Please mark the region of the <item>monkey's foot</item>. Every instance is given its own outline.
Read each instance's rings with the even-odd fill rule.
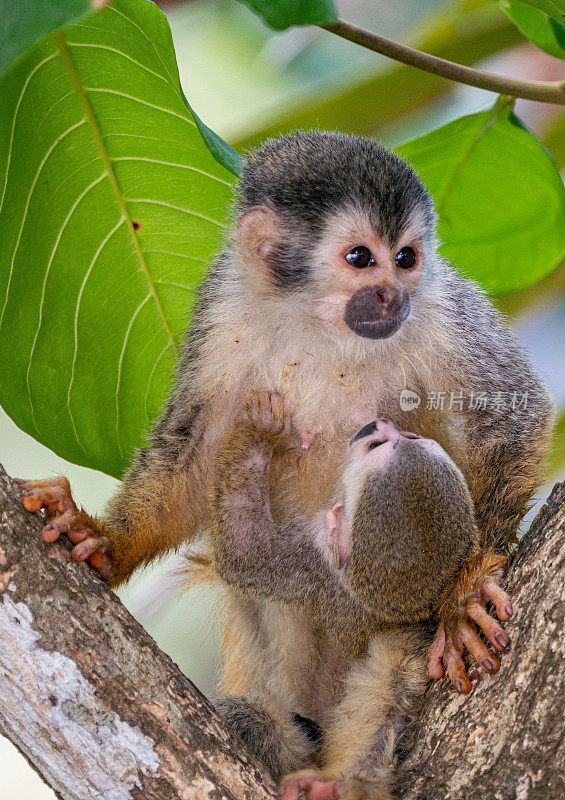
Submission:
[[[376,783],[357,779],[337,780],[325,780],[321,773],[311,770],[304,770],[285,777],[281,783],[278,794],[279,800],[298,800],[302,797],[306,800],[392,800],[392,796],[387,789]]]
[[[22,505],[30,512],[42,511],[51,520],[42,528],[41,536],[46,543],[55,542],[63,532],[75,546],[70,553],[75,561],[87,561],[106,581],[111,575],[111,561],[108,554],[109,540],[101,534],[100,527],[93,518],[77,508],[72,496],[69,482],[65,477],[43,480],[16,480],[22,491]]]
[[[279,436],[288,435],[291,424],[291,418],[290,414],[285,413],[283,400],[280,394],[276,392],[260,391],[247,392],[246,401],[246,407],[248,419],[257,430]]]
[[[509,636],[487,612],[486,607],[490,601],[494,605],[498,619],[502,621],[508,620],[512,613],[510,597],[500,586],[505,558],[491,553],[483,553],[464,568],[440,607],[440,624],[428,655],[428,673],[430,678],[441,678],[445,667],[453,685],[458,691],[467,694],[472,690],[462,657],[465,647],[486,673],[494,674],[499,670],[500,662],[479,637],[476,626],[480,629],[496,651],[500,652],[509,645]]]

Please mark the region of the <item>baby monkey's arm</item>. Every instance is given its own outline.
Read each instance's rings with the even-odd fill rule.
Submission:
[[[246,591],[284,602],[299,602],[311,598],[320,581],[332,580],[329,566],[314,542],[310,525],[305,520],[279,526],[273,519],[269,499],[269,477],[271,458],[275,445],[289,437],[292,419],[285,411],[280,394],[260,391],[248,393],[244,407],[237,415],[220,448],[214,464],[212,541],[215,567],[225,581]]]

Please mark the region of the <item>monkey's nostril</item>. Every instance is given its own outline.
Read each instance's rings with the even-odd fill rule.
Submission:
[[[375,295],[376,299],[382,304],[386,304],[388,300],[386,292],[383,290],[376,290]]]

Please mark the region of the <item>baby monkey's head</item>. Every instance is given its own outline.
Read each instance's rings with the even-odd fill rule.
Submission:
[[[325,527],[327,539],[335,564],[342,572],[344,583],[356,598],[381,621],[394,623],[413,621],[430,616],[442,591],[455,576],[463,561],[478,543],[473,502],[466,482],[461,472],[437,442],[399,429],[391,421],[381,419],[364,426],[350,442],[342,475],[341,498],[325,516]]]

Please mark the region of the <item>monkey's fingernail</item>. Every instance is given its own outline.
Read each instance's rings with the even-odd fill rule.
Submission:
[[[497,666],[493,660],[486,658],[481,661],[481,663],[483,667],[486,672],[496,672],[497,670]]]
[[[48,524],[44,526],[44,530],[47,531],[55,530],[55,524],[53,523],[48,523]]]
[[[461,693],[463,690],[463,684],[461,680],[457,678],[453,681],[456,691],[457,691]]]
[[[74,554],[75,558],[79,560],[83,558],[86,554],[87,550],[87,548],[83,546],[79,546],[74,548]]]
[[[503,631],[499,631],[494,634],[495,640],[499,647],[503,648],[503,649],[507,647],[509,643],[509,639],[507,635]]]
[[[512,614],[512,606],[509,604],[505,604],[503,607],[502,611],[505,616],[509,618]]]

